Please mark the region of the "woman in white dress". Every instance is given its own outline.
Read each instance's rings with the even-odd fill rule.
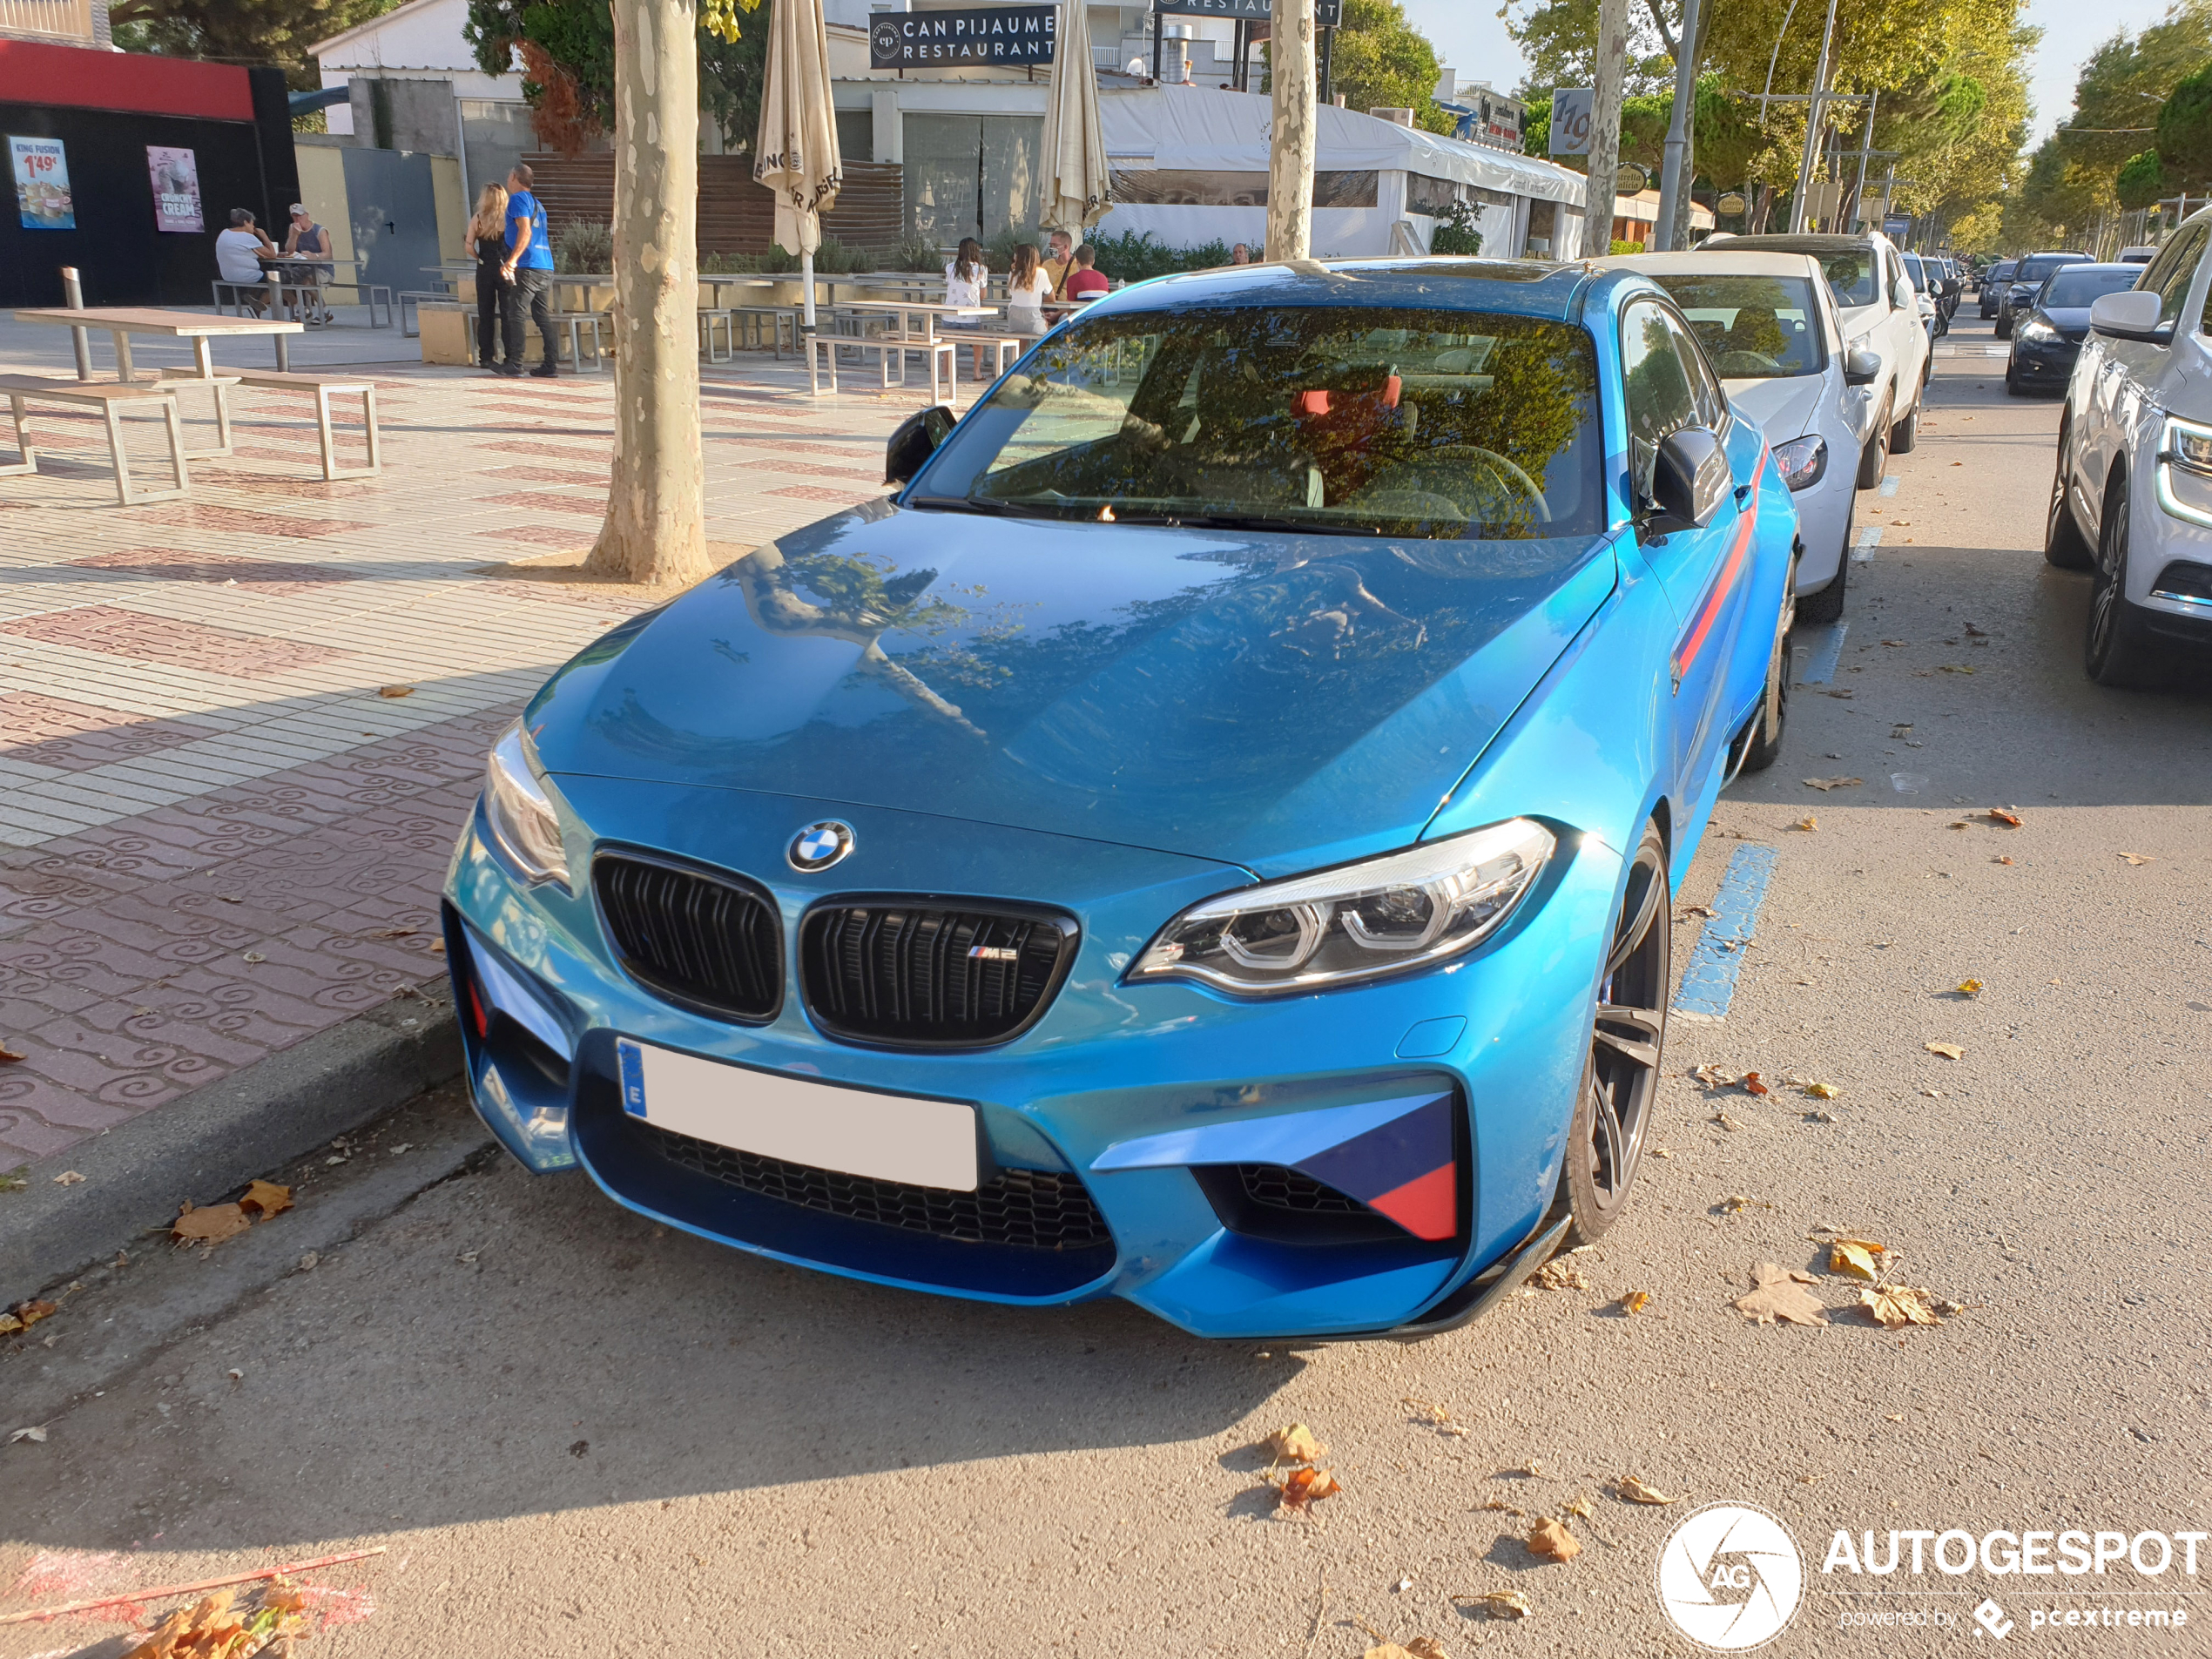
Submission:
[[[1042,309],[1043,301],[1052,294],[1052,281],[1042,269],[1038,249],[1032,244],[1020,244],[1015,246],[1008,279],[1007,314],[1009,333],[1035,336],[1044,333],[1047,326]]]
[[[954,259],[945,266],[947,284],[946,303],[949,306],[980,307],[986,304],[984,293],[988,282],[988,269],[981,245],[974,238],[964,238],[959,242]],[[945,318],[941,325],[944,329],[973,331],[979,326],[977,318]],[[979,343],[971,347],[973,380],[984,381],[983,348]]]

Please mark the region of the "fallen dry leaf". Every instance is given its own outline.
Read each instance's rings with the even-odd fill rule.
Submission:
[[[1290,1470],[1278,1493],[1278,1509],[1296,1514],[1305,1513],[1314,1502],[1339,1493],[1341,1489],[1339,1483],[1326,1471],[1307,1467]]]
[[[1623,1477],[1617,1484],[1618,1495],[1626,1501],[1653,1506],[1671,1504],[1677,1500],[1674,1495],[1665,1494],[1649,1485],[1637,1476],[1632,1474]]]
[[[1716,1109],[1709,1121],[1731,1132],[1737,1131],[1741,1126],[1723,1110]]]
[[[1710,919],[1715,918],[1717,913],[1712,908],[1704,905],[1694,904],[1685,907],[1682,914],[1683,921],[1696,918]]]
[[[2155,860],[2152,858],[2122,851],[2115,855],[2133,866],[2141,866]]]
[[[1542,1288],[1551,1290],[1587,1290],[1589,1286],[1587,1278],[1573,1264],[1561,1258],[1555,1258],[1545,1263],[1534,1276],[1534,1283]]]
[[[1413,1659],[1448,1659],[1448,1654],[1438,1639],[1424,1635],[1413,1637],[1404,1649]]]
[[[1278,1462],[1312,1466],[1328,1454],[1328,1447],[1318,1440],[1307,1426],[1298,1422],[1279,1429],[1271,1434],[1266,1444]]]
[[[1675,1156],[1672,1150],[1663,1145],[1651,1147],[1649,1155],[1657,1158],[1670,1159]]]
[[[1532,1458],[1527,1460],[1519,1473],[1528,1478],[1542,1478],[1544,1473],[1542,1465],[1538,1460]]]
[[[407,685],[388,685],[379,688],[378,696],[388,699],[402,698],[413,694],[415,687]]]
[[[1729,1086],[1739,1081],[1739,1075],[1726,1071],[1716,1064],[1705,1063],[1696,1067],[1688,1074],[1692,1079],[1709,1088]]]
[[[1735,1302],[1735,1307],[1755,1323],[1773,1324],[1778,1320],[1805,1325],[1825,1325],[1828,1322],[1824,1305],[1800,1286],[1794,1276],[1774,1263],[1759,1263],[1750,1270],[1755,1290]]]
[[[1983,815],[1993,823],[2013,828],[2021,827],[2025,820],[2016,811],[1992,807]]]
[[[1624,1295],[1620,1300],[1619,1305],[1624,1314],[1631,1316],[1640,1314],[1649,1304],[1651,1298],[1651,1293],[1644,1291],[1633,1291]]]
[[[44,1443],[48,1437],[46,1429],[42,1426],[29,1426],[13,1430],[8,1437],[10,1444],[28,1440],[36,1443]]]
[[[1500,1500],[1493,1499],[1477,1507],[1483,1511],[1501,1512],[1517,1517],[1525,1517],[1527,1511],[1507,1503]]]
[[[1886,647],[1903,647],[1908,644],[1906,641],[1900,639],[1885,639],[1881,642]]]
[[[1837,1239],[1831,1242],[1829,1264],[1830,1271],[1850,1274],[1871,1282],[1878,1280],[1881,1269],[1875,1258],[1886,1255],[1885,1247],[1871,1241],[1854,1239]]]
[[[1578,1494],[1563,1507],[1562,1514],[1576,1516],[1586,1519],[1591,1518],[1594,1513],[1587,1497]]]
[[[14,1050],[5,1041],[0,1041],[0,1063],[11,1063],[24,1062],[28,1057],[25,1053]]]
[[[64,1170],[52,1178],[55,1184],[71,1186],[84,1183],[86,1178],[81,1172],[71,1170]]]
[[[1717,1206],[1723,1214],[1742,1213],[1750,1208],[1754,1201],[1747,1196],[1737,1194],[1723,1195]]]
[[[1978,978],[1970,977],[1959,982],[1955,988],[1956,993],[1970,998],[1979,995],[1986,988],[1985,983]]]
[[[260,1218],[267,1219],[293,1206],[290,1188],[259,1179],[251,1182],[247,1191],[239,1202],[242,1209],[260,1211]]]
[[[1824,779],[1816,779],[1809,778],[1803,780],[1804,786],[1825,792],[1863,784],[1862,778],[1838,776]]]
[[[197,1208],[187,1204],[172,1227],[172,1238],[179,1244],[204,1244],[211,1246],[247,1231],[251,1222],[239,1204],[233,1204]]]
[[[1527,1546],[1531,1554],[1539,1557],[1563,1562],[1570,1561],[1581,1553],[1583,1547],[1562,1523],[1552,1520],[1539,1520],[1527,1536]]]
[[[1479,1608],[1492,1620],[1521,1620],[1532,1616],[1533,1607],[1526,1595],[1512,1590],[1494,1590],[1477,1595],[1453,1595],[1453,1600],[1470,1603]]]
[[[1743,1081],[1743,1085],[1746,1092],[1755,1096],[1764,1096],[1770,1095],[1770,1091],[1762,1080],[1761,1074],[1757,1071],[1746,1072]]]
[[[1817,1082],[1806,1085],[1804,1092],[1809,1096],[1824,1100],[1832,1100],[1839,1097],[1840,1090],[1835,1086],[1828,1083]]]
[[[1955,1061],[1963,1058],[1963,1048],[1956,1044],[1931,1041],[1924,1043],[1924,1049]]]
[[[1930,1303],[1929,1292],[1919,1288],[1877,1286],[1861,1292],[1859,1305],[1874,1321],[1891,1330],[1912,1325],[1934,1325],[1942,1322]]]
[[[1992,859],[1993,863],[2006,866],[2012,866],[2015,861],[2009,856],[1998,856]]]
[[[1787,826],[1789,830],[1811,833],[1817,830],[1817,816],[1808,813],[1804,818]]]

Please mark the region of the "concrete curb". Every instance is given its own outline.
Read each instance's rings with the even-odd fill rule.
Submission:
[[[145,1229],[173,1218],[182,1199],[205,1204],[461,1075],[463,1056],[448,983],[434,981],[417,997],[391,1001],[24,1170],[28,1190],[0,1195],[0,1305],[10,1305],[123,1248]],[[57,1186],[52,1177],[66,1170],[84,1174],[83,1183]]]

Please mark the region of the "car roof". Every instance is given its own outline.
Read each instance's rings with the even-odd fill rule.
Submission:
[[[2076,261],[2062,268],[2070,273],[2083,271],[2123,273],[2140,277],[2141,271],[2141,265],[2122,261]]]
[[[1633,270],[1656,278],[1666,272],[1815,277],[1822,275],[1816,260],[1808,253],[1737,247],[1736,238],[1718,246],[1676,252],[1614,256],[1592,262],[1600,268]]]
[[[1406,307],[1501,313],[1565,320],[1594,272],[1584,265],[1442,257],[1279,261],[1177,273],[1136,283],[1086,307],[1086,314],[1114,314],[1194,306],[1234,307]]]
[[[1857,252],[1871,248],[1877,240],[1888,240],[1873,232],[1855,234],[1824,233],[1767,233],[1727,237],[1723,246],[1817,255],[1845,252]]]
[[[2080,262],[2087,262],[2090,257],[2085,253],[2079,251],[2060,250],[2046,250],[2021,256],[2020,262],[2038,259],[2060,258]]]

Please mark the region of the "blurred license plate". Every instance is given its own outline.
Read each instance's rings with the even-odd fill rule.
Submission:
[[[736,1150],[840,1173],[945,1189],[974,1191],[979,1183],[975,1108],[961,1103],[879,1094],[733,1066],[620,1037],[617,1048],[625,1112],[664,1129]]]

